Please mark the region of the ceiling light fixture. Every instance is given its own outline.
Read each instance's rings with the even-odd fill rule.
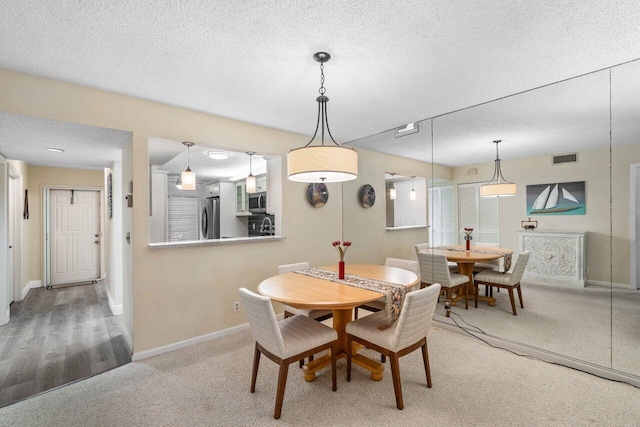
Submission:
[[[320,62],[321,79],[320,94],[316,99],[318,103],[318,115],[316,129],[312,138],[306,146],[290,150],[287,156],[288,170],[288,178],[293,181],[314,183],[321,182],[340,182],[349,181],[357,178],[358,166],[358,153],[352,148],[341,146],[335,141],[329,129],[326,104],[330,99],[325,96],[324,79],[324,63],[330,60],[330,55],[325,52],[318,52],[312,57],[316,62]],[[315,139],[319,128],[321,128],[321,145],[310,145]],[[325,127],[328,134],[335,145],[324,145]]]
[[[46,151],[57,153],[62,153],[66,151],[64,149],[56,148],[46,148]]]
[[[254,175],[253,177],[252,170],[252,165],[251,160],[253,155],[255,155],[255,152],[246,152],[249,156],[250,164],[250,172],[245,181],[245,189],[246,193],[251,194],[256,192],[256,179]]]
[[[181,174],[176,184],[177,187],[182,190],[196,190],[196,177],[194,172],[192,172],[189,166],[190,161],[189,152],[190,147],[196,145],[192,142],[182,142],[187,148],[187,154],[188,158],[187,165],[187,169],[183,172]]]
[[[416,192],[414,186],[414,180],[415,176],[411,176],[412,180],[412,188],[409,195],[409,199],[412,201],[415,201],[416,199]]]
[[[517,193],[517,188],[516,184],[508,181],[502,175],[499,155],[498,150],[498,145],[502,140],[495,140],[492,142],[496,144],[496,154],[494,174],[490,181],[480,187],[480,197],[494,197],[515,196]]]
[[[396,128],[395,135],[396,138],[405,136],[419,132],[419,123],[417,122],[412,122],[400,127]]]
[[[229,158],[229,153],[217,151],[209,151],[205,154],[212,159],[219,160],[224,160]]]
[[[391,180],[392,184],[392,186],[389,193],[390,200],[396,200],[397,194],[397,193],[394,182],[394,177],[396,173],[390,173],[391,177],[392,176]]]

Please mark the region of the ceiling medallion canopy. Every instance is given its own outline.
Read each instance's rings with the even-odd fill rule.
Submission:
[[[483,197],[496,197],[515,196],[517,193],[517,188],[516,184],[508,181],[502,175],[498,150],[498,145],[502,140],[496,140],[492,142],[496,144],[496,154],[494,174],[490,181],[480,187],[480,195]]]
[[[287,156],[288,176],[291,181],[314,183],[323,182],[328,183],[349,181],[357,178],[358,166],[358,153],[352,148],[341,146],[334,140],[329,128],[327,116],[327,103],[330,99],[324,95],[326,91],[324,87],[324,63],[330,60],[330,55],[325,52],[319,52],[313,55],[315,61],[320,62],[321,79],[320,94],[316,99],[318,103],[318,115],[316,129],[312,138],[306,146],[290,150]],[[318,133],[319,128],[321,132],[321,145],[311,145]],[[325,129],[333,144],[325,144]]]

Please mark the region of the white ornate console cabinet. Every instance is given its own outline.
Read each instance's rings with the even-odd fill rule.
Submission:
[[[524,278],[550,283],[564,284],[584,287],[586,282],[586,232],[580,231],[519,231],[519,250],[523,252],[529,250],[531,254]]]

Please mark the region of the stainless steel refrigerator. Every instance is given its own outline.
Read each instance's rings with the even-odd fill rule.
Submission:
[[[220,202],[219,197],[212,197],[210,198],[206,198],[202,211],[201,220],[201,233],[202,239],[220,239]]]

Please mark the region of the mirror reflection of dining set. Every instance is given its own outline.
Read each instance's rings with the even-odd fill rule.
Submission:
[[[511,251],[494,247],[479,247],[472,251],[451,247],[432,248],[427,244],[415,245],[418,261],[388,257],[384,265],[347,264],[344,279],[340,276],[337,266],[312,267],[308,261],[278,266],[278,274],[261,281],[257,294],[242,287],[239,292],[255,342],[250,390],[253,394],[258,386],[258,369],[262,354],[279,366],[274,413],[274,418],[279,419],[282,412],[289,365],[297,362],[306,381],[311,383],[324,367],[330,367],[332,391],[337,392],[337,360],[346,359],[346,381],[363,380],[361,373],[367,371],[372,381],[379,381],[383,378],[384,364],[389,359],[397,409],[404,409],[400,375],[399,358],[421,348],[427,387],[432,387],[427,341],[430,326],[443,293],[446,302],[464,300],[467,309],[470,289],[477,305],[478,299],[486,299],[490,305],[495,305],[495,298],[478,296],[478,285],[508,289],[514,316],[516,312],[513,291],[517,289],[521,308],[523,308],[520,280],[528,262],[528,251],[519,255],[511,272],[500,272],[497,260],[504,259],[503,267],[510,267]],[[284,304],[284,320],[277,320],[272,301]],[[380,360],[365,356],[359,350],[365,348],[379,356]],[[457,272],[451,272],[451,262],[457,263]],[[360,368],[356,374],[352,368],[355,363]],[[362,316],[362,310],[369,312]]]

